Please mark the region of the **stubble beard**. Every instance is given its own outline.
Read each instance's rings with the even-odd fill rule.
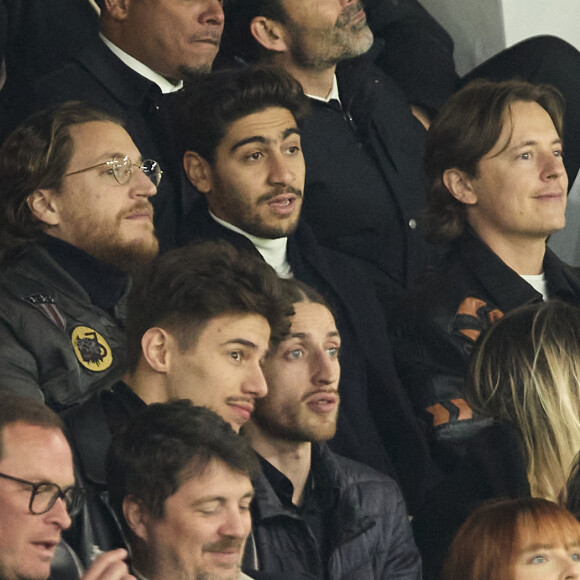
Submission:
[[[278,188],[271,192],[260,196],[253,205],[248,203],[243,199],[243,194],[230,190],[227,200],[227,204],[221,204],[222,215],[233,216],[229,218],[221,218],[237,227],[246,233],[259,238],[268,239],[279,239],[293,234],[298,225],[301,211],[301,207],[297,208],[295,214],[286,218],[281,218],[278,224],[267,224],[257,210],[259,206],[265,204],[268,200],[285,193],[293,193],[296,197],[295,203],[301,203],[303,196],[303,191],[289,186]]]
[[[274,411],[266,407],[262,408],[261,400],[256,400],[256,407],[252,416],[252,423],[265,433],[277,439],[281,439],[298,443],[313,442],[324,442],[333,438],[336,432],[338,411],[325,422],[311,424],[306,420],[302,418],[301,409],[293,405],[288,405],[283,408]]]
[[[373,44],[373,35],[365,20],[355,23],[350,22],[353,15],[359,12],[362,7],[361,3],[356,4],[344,9],[332,28],[324,28],[309,32],[314,39],[316,50],[313,50],[313,45],[302,40],[304,33],[301,27],[289,21],[286,23],[292,37],[299,40],[292,44],[291,51],[293,61],[302,68],[318,71],[328,70],[344,60],[350,59],[366,53]]]
[[[196,77],[201,74],[205,74],[211,72],[213,63],[213,60],[212,63],[204,63],[196,66],[186,65],[181,65],[178,69],[179,75],[179,79],[172,81],[174,84],[178,84],[181,80],[185,82],[189,80],[195,81]]]
[[[213,573],[205,571],[197,571],[194,578],[183,579],[186,580],[239,580],[240,576],[240,569],[238,566],[238,569],[225,576],[221,574],[217,575]]]

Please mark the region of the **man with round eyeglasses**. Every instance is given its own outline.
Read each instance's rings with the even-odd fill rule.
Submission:
[[[70,102],[34,115],[19,126],[0,148],[0,218],[4,225],[0,237],[0,390],[9,390],[43,401],[57,411],[73,406],[97,390],[115,383],[125,371],[125,351],[123,331],[124,299],[132,272],[151,260],[158,252],[158,242],[154,231],[152,199],[164,173],[156,160],[144,159],[120,121],[106,113],[77,102]]]
[[[61,532],[71,525],[71,517],[81,504],[83,495],[81,489],[75,486],[71,451],[63,432],[63,426],[59,418],[44,405],[15,395],[1,394],[0,402],[0,579],[5,580],[44,580],[50,576],[54,580],[79,576],[83,573],[70,549],[61,540]],[[100,555],[82,578],[85,580],[133,580],[124,561],[126,550],[116,550]]]

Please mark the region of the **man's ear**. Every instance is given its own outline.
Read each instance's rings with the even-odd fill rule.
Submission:
[[[285,37],[285,28],[281,23],[262,16],[257,16],[250,22],[250,30],[252,35],[257,42],[267,50],[275,52],[284,52],[288,50],[288,46]]]
[[[50,189],[38,189],[27,197],[26,202],[32,214],[40,221],[49,226],[57,226],[60,221],[60,217],[58,207],[54,200],[56,193]]]
[[[174,340],[172,336],[164,329],[158,327],[154,327],[149,329],[143,334],[141,342],[142,351],[142,355],[148,364],[156,371],[162,373],[166,373],[168,369],[170,356],[169,351]]]
[[[201,156],[197,153],[192,151],[186,151],[183,160],[184,169],[190,181],[201,193],[206,194],[211,192],[212,188],[212,172],[210,164]]]
[[[148,535],[147,530],[147,523],[150,517],[147,511],[143,506],[141,501],[133,496],[126,496],[123,501],[122,508],[125,520],[128,526],[136,536],[145,542],[147,542]]]
[[[114,20],[124,20],[128,17],[131,1],[132,0],[104,0],[104,11],[110,15]]]
[[[456,168],[449,168],[443,174],[443,182],[451,194],[459,201],[467,205],[473,205],[477,203],[477,197],[473,185],[473,179],[468,176],[465,172]]]

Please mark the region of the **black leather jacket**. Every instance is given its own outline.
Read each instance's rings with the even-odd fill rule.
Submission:
[[[111,314],[93,303],[85,289],[57,263],[48,251],[39,244],[31,245],[17,263],[3,270],[0,275],[0,390],[6,389],[44,402],[56,411],[75,405],[97,390],[115,382],[125,371],[124,331],[120,321],[123,317],[124,300],[120,301]]]
[[[424,280],[408,293],[405,309],[399,321],[394,343],[397,369],[417,413],[425,419],[431,431],[435,456],[450,468],[456,453],[461,454],[463,440],[489,421],[474,416],[463,395],[463,383],[469,357],[474,343],[482,332],[496,319],[514,308],[530,302],[542,300],[542,296],[520,276],[510,268],[478,238],[470,229],[454,242],[445,258]],[[565,264],[548,248],[544,260],[544,271],[550,298],[558,298],[569,303],[580,305],[580,270]]]

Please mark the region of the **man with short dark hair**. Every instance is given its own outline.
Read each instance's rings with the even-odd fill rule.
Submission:
[[[363,3],[359,0],[225,0],[224,7],[226,18],[222,47],[222,53],[253,63],[269,63],[282,68],[300,82],[310,102],[313,114],[304,124],[302,134],[304,154],[308,169],[305,184],[304,217],[322,244],[364,260],[375,275],[388,316],[398,309],[404,288],[423,272],[425,265],[431,261],[433,249],[425,243],[419,221],[419,213],[425,200],[425,181],[422,169],[425,129],[411,113],[411,109],[398,86],[372,64],[377,50],[372,48],[373,36],[367,25]]]
[[[445,467],[452,468],[458,455],[464,451],[464,440],[481,426],[482,420],[475,417],[463,394],[464,375],[473,343],[494,320],[516,307],[528,302],[557,298],[580,305],[580,272],[560,261],[546,246],[547,237],[564,227],[568,178],[563,165],[562,142],[563,98],[554,87],[517,81],[502,82],[474,81],[452,97],[442,109],[429,131],[425,164],[431,187],[428,194],[427,229],[434,241],[450,244],[449,252],[440,265],[409,293],[407,307],[401,317],[400,337],[397,343],[397,361],[401,376],[418,413],[426,418],[432,428],[438,456]]]
[[[264,396],[267,388],[261,367],[270,343],[276,344],[288,331],[291,302],[283,295],[277,275],[263,260],[236,249],[225,242],[203,242],[168,252],[156,259],[136,281],[129,296],[126,326],[129,370],[124,379],[108,389],[100,391],[64,417],[82,478],[95,492],[106,490],[104,467],[106,451],[112,434],[148,404],[164,402],[176,398],[186,398],[217,413],[237,431],[248,421],[258,399]],[[101,501],[88,501],[84,518],[69,536],[70,542],[85,561],[91,556],[87,548],[94,544],[105,550],[120,544]]]
[[[341,338],[333,316],[321,296],[298,281],[288,280],[284,283],[294,303],[294,313],[290,334],[265,360],[264,371],[268,384],[268,395],[256,403],[256,411],[244,431],[260,458],[263,474],[255,483],[256,495],[252,506],[255,558],[260,569],[273,573],[285,573],[294,578],[312,577],[339,580],[358,578],[369,580],[387,580],[391,578],[418,580],[421,576],[421,561],[413,540],[403,499],[398,488],[392,479],[365,466],[332,453],[324,443],[335,434],[340,397],[339,391]]]
[[[165,95],[181,88],[185,77],[192,71],[209,71],[218,49],[224,21],[221,0],[189,0],[183,3],[172,0],[97,0],[101,10],[101,34],[90,41],[67,66],[38,81],[33,91],[27,91],[15,107],[27,106],[27,112],[40,109],[50,104],[71,100],[80,100],[123,119],[127,130],[144,156],[155,159],[162,165],[165,175],[157,196],[153,201],[155,209],[155,223],[162,250],[178,245],[181,217],[187,213],[194,191],[186,180],[182,180],[182,172],[174,146]]]
[[[0,235],[0,260],[3,270],[0,283],[0,388],[43,400],[56,411],[69,407],[88,397],[91,392],[120,378],[125,369],[122,304],[128,284],[128,271],[150,260],[159,252],[153,226],[153,209],[149,200],[156,192],[162,173],[157,161],[145,160],[119,121],[112,116],[79,103],[68,103],[37,114],[20,125],[0,148],[0,214],[3,225]]]
[[[61,532],[70,526],[72,517],[82,501],[82,490],[75,484],[71,451],[63,432],[63,422],[49,409],[40,403],[15,395],[4,393],[0,396],[0,576],[1,580],[46,580],[49,576],[55,580],[78,577],[83,572],[74,555],[61,540]],[[100,556],[86,573],[85,580],[134,580],[123,561],[127,554],[125,550],[117,550]]]
[[[136,572],[149,580],[180,578],[188,580],[240,580],[250,578],[239,570],[245,545],[251,530],[250,504],[254,495],[251,479],[259,474],[259,464],[247,440],[238,436],[219,416],[207,409],[192,406],[192,402],[180,400],[162,404],[153,404],[132,419],[113,439],[107,461],[107,471],[111,500],[128,532],[132,555],[132,563]]]
[[[421,494],[428,462],[422,438],[405,395],[400,388],[390,353],[391,349],[380,306],[365,271],[356,260],[320,246],[307,224],[299,219],[304,192],[305,165],[301,147],[301,128],[307,102],[297,81],[283,71],[273,68],[247,68],[199,76],[189,88],[176,96],[176,112],[187,176],[206,199],[199,202],[190,222],[190,237],[202,239],[224,239],[263,258],[283,278],[294,277],[315,287],[333,306],[343,341],[343,403],[337,435],[332,443],[341,453],[388,473],[393,473],[392,460],[410,501],[414,502]]]

